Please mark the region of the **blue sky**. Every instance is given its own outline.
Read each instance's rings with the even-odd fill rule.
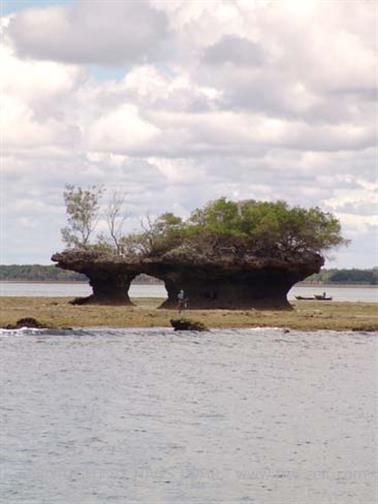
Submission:
[[[52,0],[1,0],[0,4],[3,14],[7,14],[15,12],[32,7],[44,7],[59,4],[72,4],[74,0],[60,0],[58,1]]]
[[[66,223],[62,194],[66,183],[81,185],[101,184],[126,193],[128,205],[127,231],[135,230],[144,214],[156,215],[168,209],[185,217],[194,208],[220,196],[236,199],[284,199],[292,205],[318,206],[340,218],[345,236],[352,240],[351,247],[335,251],[327,261],[327,267],[370,267],[378,264],[377,251],[376,55],[377,15],[374,2],[359,0],[352,2],[320,2],[316,0],[285,0],[273,2],[243,0],[204,2],[189,0],[184,2],[148,1],[54,1],[2,1],[3,42],[0,52],[3,71],[2,88],[4,134],[2,158],[2,233],[0,263],[48,263],[53,252],[62,248],[59,229]],[[106,230],[100,219],[99,231]]]

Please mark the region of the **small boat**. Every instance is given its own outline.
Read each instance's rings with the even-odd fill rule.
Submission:
[[[329,297],[322,295],[314,295],[314,299],[316,300],[323,301],[331,301],[332,299],[332,297],[328,296]]]
[[[312,297],[296,296],[294,297],[298,300],[306,300],[315,301],[313,300],[320,301],[332,301],[332,297],[328,296],[329,297],[323,295],[313,295]]]

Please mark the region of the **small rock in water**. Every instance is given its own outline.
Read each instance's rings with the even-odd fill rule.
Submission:
[[[363,324],[362,325],[358,325],[352,328],[352,331],[357,332],[374,332],[378,330],[378,328],[376,324],[367,325]]]
[[[47,328],[47,326],[39,321],[32,317],[27,317],[19,319],[16,323],[17,324],[9,324],[3,328],[8,329],[19,329],[24,327],[31,328],[35,328],[39,329],[43,328]]]
[[[192,331],[208,331],[208,328],[202,323],[197,321],[193,321],[188,319],[182,318],[178,319],[171,319],[170,322],[175,331],[183,330]]]

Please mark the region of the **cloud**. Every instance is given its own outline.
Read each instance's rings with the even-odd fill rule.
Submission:
[[[374,57],[376,30],[372,2],[260,1],[209,2],[152,0],[147,2],[92,1],[91,6],[80,0],[71,5],[24,9],[3,19],[4,37],[0,50],[2,114],[2,217],[4,225],[3,261],[47,261],[50,253],[62,246],[58,230],[66,223],[62,194],[65,183],[81,185],[103,184],[128,194],[128,230],[133,231],[147,212],[154,216],[168,209],[184,216],[207,201],[224,195],[236,199],[285,199],[292,205],[319,206],[340,216],[347,238],[365,243],[363,250],[353,245],[347,253],[339,252],[339,264],[374,265],[375,244],[376,174],[376,132],[374,95],[376,63]],[[120,67],[116,77],[98,80],[88,63]]]
[[[159,129],[141,117],[136,107],[132,105],[122,105],[109,113],[105,114],[90,127],[88,131],[88,147],[99,151],[119,153],[134,151],[143,146],[149,145],[159,134]]]
[[[38,59],[80,64],[85,63],[94,63],[106,65],[117,65],[149,60],[156,53],[157,48],[168,35],[168,22],[164,13],[154,8],[147,0],[129,1],[93,2],[89,5],[86,0],[78,0],[74,5],[28,9],[12,17],[9,27],[9,33],[14,42],[19,54]]]
[[[212,51],[220,47],[223,53],[214,51],[218,55],[217,66],[208,58],[202,58],[202,65],[193,65],[196,81],[217,88],[223,95],[222,107],[264,112],[287,117],[300,117],[312,122],[346,120],[353,115],[356,120],[356,110],[360,110],[361,118],[366,114],[362,107],[365,102],[371,110],[376,94],[376,52],[374,19],[377,19],[373,2],[308,2],[267,2],[264,7],[262,3],[236,2],[239,7],[238,25],[234,20],[231,24],[218,21],[218,39],[209,47]],[[248,52],[240,50],[242,46],[258,48],[258,65],[253,55],[245,56],[242,65],[237,57]],[[239,53],[232,45],[228,46],[226,41],[238,40]],[[219,33],[222,27],[224,35]],[[214,23],[215,13],[212,17]]]
[[[203,61],[210,65],[225,65],[248,66],[261,65],[264,60],[264,52],[260,46],[246,39],[235,36],[225,36],[215,44],[206,48],[203,55]]]
[[[72,92],[80,82],[83,76],[83,72],[79,67],[71,65],[62,65],[53,61],[25,60],[17,57],[8,37],[4,36],[3,43],[0,47],[1,87],[1,92],[7,94],[13,94],[29,103],[36,103],[39,101],[44,101],[47,97],[50,99],[57,99]]]

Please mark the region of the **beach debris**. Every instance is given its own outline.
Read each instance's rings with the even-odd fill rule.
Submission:
[[[202,323],[198,321],[194,321],[189,319],[181,318],[179,319],[171,319],[170,322],[175,331],[208,331],[209,329]]]

